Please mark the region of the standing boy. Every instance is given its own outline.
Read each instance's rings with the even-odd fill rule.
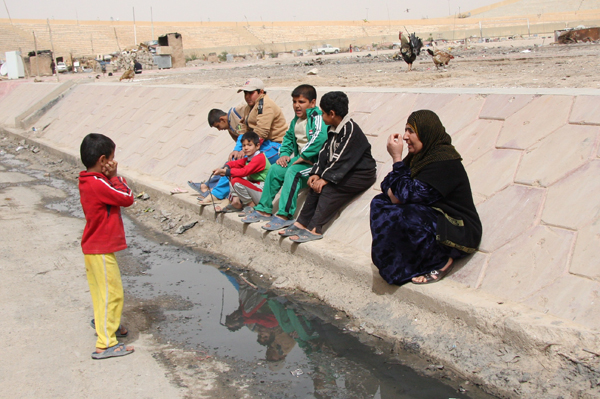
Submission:
[[[317,91],[312,85],[300,85],[292,91],[293,107],[296,115],[285,135],[280,151],[280,159],[270,168],[260,201],[253,212],[241,220],[245,223],[252,223],[260,221],[270,221],[263,228],[267,230],[278,230],[291,225],[296,208],[298,192],[307,185],[308,175],[313,164],[317,160],[318,154],[327,138],[326,127],[322,117],[322,113],[316,105]],[[276,195],[280,190],[279,209],[276,216],[272,216],[273,202]]]
[[[325,123],[329,125],[327,141],[318,155],[318,160],[312,168],[308,182],[310,188],[307,198],[296,222],[279,234],[299,243],[321,239],[323,235],[322,229],[335,215],[338,210],[344,206],[355,196],[371,187],[376,180],[376,163],[371,154],[371,146],[367,138],[358,125],[348,115],[348,98],[345,93],[337,91],[328,93],[323,96],[320,103]]]
[[[87,170],[80,173],[79,180],[80,198],[86,221],[81,243],[85,261],[87,277],[93,302],[95,327],[98,337],[95,350],[92,354],[92,359],[102,359],[127,355],[133,352],[134,348],[117,342],[116,331],[123,335],[127,335],[120,326],[120,322],[123,305],[123,290],[120,273],[114,252],[127,248],[120,207],[132,205],[134,201],[133,194],[123,178],[117,176],[117,163],[114,159],[116,144],[109,138],[101,134],[91,133],[83,139],[80,149],[81,159]]]
[[[231,195],[232,197],[231,204],[224,207],[216,206],[215,209],[218,213],[241,212],[244,206],[254,207],[261,197],[263,187],[266,176],[271,165],[265,154],[259,150],[261,140],[255,132],[246,132],[241,138],[243,149],[244,158],[227,162],[224,168],[218,168],[213,171],[213,175],[218,176],[224,176],[225,179],[230,180]]]

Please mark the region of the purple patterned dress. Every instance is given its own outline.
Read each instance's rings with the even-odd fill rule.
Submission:
[[[402,162],[398,162],[393,165],[393,169],[385,178],[381,184],[382,193],[372,199],[370,211],[370,224],[372,236],[372,261],[379,270],[380,274],[388,283],[400,285],[410,281],[414,277],[422,275],[443,267],[451,256],[455,260],[464,257],[464,253],[456,249],[440,244],[436,240],[437,220],[439,213],[431,208],[432,204],[442,199],[442,195],[434,188],[420,180],[411,178],[410,169]],[[401,204],[393,204],[387,194],[389,188]]]

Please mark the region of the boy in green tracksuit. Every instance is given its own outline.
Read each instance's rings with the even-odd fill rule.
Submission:
[[[269,221],[263,228],[270,231],[279,230],[289,226],[294,222],[293,217],[296,210],[298,193],[303,188],[307,187],[307,182],[313,163],[317,161],[319,152],[327,139],[327,127],[323,120],[321,111],[316,105],[317,92],[312,85],[300,85],[292,91],[293,107],[296,115],[284,137],[280,150],[280,158],[269,170],[259,203],[252,212],[241,220],[245,223],[252,223],[260,221]],[[276,195],[281,190],[277,215],[272,215],[273,201]]]

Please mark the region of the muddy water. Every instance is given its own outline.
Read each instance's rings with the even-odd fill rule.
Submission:
[[[176,245],[164,234],[145,230],[130,219],[124,217],[129,248],[118,254],[126,295],[124,318],[134,338],[138,332],[152,333],[158,342],[197,352],[196,362],[210,356],[227,363],[230,368],[217,378],[224,387],[231,381],[243,381],[252,397],[287,398],[490,398],[474,386],[466,384],[439,366],[432,365],[418,356],[418,347],[400,349],[355,327],[347,317],[303,294],[284,295],[268,290],[270,280],[246,271],[238,270],[214,256]],[[37,181],[23,184],[47,184],[67,192],[66,199],[49,203],[45,207],[72,217],[83,217],[74,182],[48,177],[43,172],[27,169],[23,163],[11,158],[2,157],[1,162],[7,169],[20,171],[34,177]],[[170,367],[198,367],[193,362]],[[215,394],[207,397],[219,397],[217,389]]]

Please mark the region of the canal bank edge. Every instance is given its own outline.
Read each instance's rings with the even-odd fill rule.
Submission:
[[[482,252],[467,261],[453,278],[430,287],[389,287],[379,277],[358,237],[355,245],[347,245],[334,238],[345,235],[334,231],[346,228],[351,237],[353,217],[364,218],[364,206],[375,192],[369,192],[347,208],[326,234],[326,240],[296,247],[272,234],[264,234],[259,226],[244,227],[235,215],[220,216],[214,230],[205,226],[198,232],[192,231],[208,250],[226,255],[234,262],[277,277],[275,285],[284,288],[300,288],[317,296],[363,321],[378,335],[392,337],[412,349],[417,347],[476,382],[492,387],[492,391],[503,396],[531,396],[544,392],[548,395],[592,395],[588,387],[595,385],[598,375],[577,363],[582,349],[599,351],[598,329],[572,322],[563,317],[543,313],[521,303],[492,294],[480,280],[482,273],[471,265],[487,258],[480,270],[496,263],[493,253],[510,246],[512,241],[504,237],[505,243],[484,242]],[[412,107],[427,106],[439,113],[455,113],[447,126],[449,132],[465,133],[473,123],[488,132],[498,122],[513,126],[525,126],[525,137],[506,137],[511,129],[496,128],[496,140],[490,152],[519,152],[519,165],[528,163],[527,155],[553,143],[544,140],[563,127],[550,119],[566,119],[558,111],[570,104],[566,121],[570,128],[586,126],[597,131],[579,133],[585,141],[592,137],[590,163],[573,167],[563,181],[598,163],[598,116],[581,110],[580,96],[565,93],[523,94],[428,93],[425,99],[414,93],[387,91],[361,92],[348,90],[352,104],[371,97],[376,101],[354,111],[361,126],[379,127],[379,135],[371,136],[381,179],[389,169],[381,150],[381,138],[385,139],[389,133],[382,126],[392,122],[377,121],[381,107],[388,111],[396,106],[404,114]],[[73,130],[66,129],[69,112],[83,121],[115,105],[114,97],[101,99],[104,105],[91,110],[77,95],[78,85],[40,118],[41,128],[49,123],[47,130],[26,131],[5,127],[3,131],[23,137],[79,166],[78,154],[79,138],[90,131],[110,133],[112,129],[85,127],[72,121]],[[120,170],[137,188],[168,202],[176,202],[195,213],[199,209],[189,197],[172,197],[165,193],[181,180],[171,181],[142,173],[121,157]],[[200,124],[187,132],[188,150],[204,140],[204,146],[223,147],[228,151],[231,144]],[[542,119],[533,120],[534,128],[510,119],[516,114],[533,115],[530,104],[541,97],[545,107],[554,106],[556,111]],[[479,209],[494,201],[496,195],[470,172]],[[127,132],[136,124],[135,115],[143,105],[121,122],[112,136],[120,147],[127,146]],[[477,156],[476,149],[459,147],[466,140],[457,133],[452,135],[468,166],[485,158],[485,154]],[[163,113],[172,113],[189,90],[207,90],[199,87],[166,88],[177,93]],[[528,190],[535,191],[556,180],[543,164],[538,166],[544,172]],[[524,230],[535,233],[535,229],[553,229],[555,224],[540,223],[539,219],[550,218],[537,209],[534,222]],[[496,191],[523,190],[528,172],[513,172],[516,183]],[[479,104],[474,122],[468,106],[461,115],[456,101]],[[274,91],[274,96],[283,107],[289,102],[289,90]],[[217,150],[203,166],[206,175],[222,155]],[[125,94],[131,90],[150,91],[155,88],[122,86],[110,88]],[[493,119],[488,101],[495,100],[495,110],[504,112],[504,119]],[[591,112],[598,98],[585,91],[586,106]],[[240,99],[221,90],[221,101],[224,105]],[[493,234],[492,224],[482,211],[486,234]],[[505,180],[504,173],[495,173],[493,165],[485,171],[499,180]],[[203,95],[188,95],[213,100],[216,88]],[[207,109],[196,104],[200,117],[205,123]],[[511,163],[492,154],[503,170]],[[212,208],[203,209],[202,218],[212,220]],[[460,275],[467,271],[478,275],[474,282]],[[518,143],[540,132],[544,133],[531,143]],[[545,193],[544,205],[552,205],[552,193]],[[33,102],[38,102],[41,97],[34,98],[35,88],[28,88]],[[169,136],[161,145],[174,140],[167,129],[161,132]],[[582,306],[593,319],[592,309],[580,300]],[[570,258],[581,256],[571,249]],[[25,104],[17,116],[27,112]],[[410,102],[401,106],[389,102]],[[516,102],[521,108],[510,109]],[[9,98],[0,99],[2,106]],[[587,279],[596,282],[595,275]]]

